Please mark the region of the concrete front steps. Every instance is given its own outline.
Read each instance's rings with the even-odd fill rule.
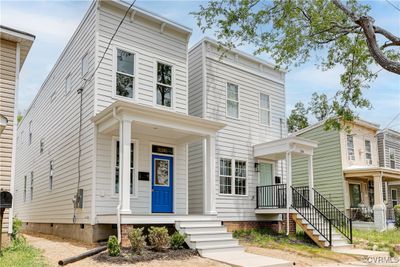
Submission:
[[[328,248],[330,245],[328,241],[317,231],[315,227],[311,225],[308,221],[303,218],[303,216],[297,213],[298,214],[292,214],[292,218],[304,231],[317,245],[324,248]],[[331,248],[351,248],[352,244],[349,243],[348,239],[344,237],[333,227],[332,230],[332,244]],[[329,230],[326,228],[322,228],[325,226],[321,226],[320,229],[327,230]],[[320,215],[313,214],[310,216],[318,216]]]

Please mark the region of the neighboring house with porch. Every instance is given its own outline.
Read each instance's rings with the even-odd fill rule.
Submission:
[[[387,225],[387,217],[386,215],[387,209],[391,207],[386,205],[385,184],[400,181],[400,171],[383,166],[380,167],[378,149],[378,136],[379,126],[375,124],[361,120],[357,120],[347,125],[351,128],[349,132],[344,129],[340,131],[325,131],[323,122],[321,122],[294,133],[295,136],[306,138],[312,140],[319,141],[319,146],[315,149],[314,162],[314,184],[315,188],[325,195],[329,201],[330,201],[348,216],[353,219],[355,226],[364,227],[374,227],[378,229],[386,229]],[[296,161],[293,168],[294,184],[299,185],[305,184],[307,180],[303,175],[304,171],[300,161]]]
[[[378,140],[379,162],[380,167],[388,168],[400,171],[400,132],[396,131],[392,129],[385,129],[380,131],[377,136]],[[400,181],[392,181],[384,183],[384,196],[387,203],[387,216],[388,220],[394,220],[394,212],[393,207],[400,204]]]
[[[13,188],[15,165],[15,156],[17,128],[17,103],[19,74],[35,38],[34,35],[1,25],[0,26],[0,191],[7,191],[11,192]],[[2,235],[6,237],[12,230],[12,210],[6,209],[5,215],[3,220]],[[7,240],[5,238],[1,240]]]

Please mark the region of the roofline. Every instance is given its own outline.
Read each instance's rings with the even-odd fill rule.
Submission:
[[[159,15],[153,12],[140,7],[133,5],[132,9],[147,17],[160,22],[165,23],[180,31],[190,35],[192,34],[192,29],[186,26],[169,19]],[[128,3],[122,0],[109,0],[105,2],[115,5],[122,6],[127,8],[131,5]],[[106,0],[102,0],[100,1],[104,1]]]
[[[235,53],[245,58],[263,65],[276,71],[283,73],[287,73],[287,70],[277,69],[277,65],[274,64],[265,60],[261,59],[258,57],[248,53],[235,48],[228,49],[226,46],[222,46],[227,49],[231,52]],[[222,45],[218,42],[218,41],[209,37],[206,36],[196,43],[189,49],[189,53],[203,42],[208,42],[218,46]]]
[[[381,133],[385,133],[383,134],[387,133],[392,134],[399,136],[400,136],[400,132],[393,129],[387,128],[385,128],[380,131],[378,132]]]
[[[32,34],[22,31],[6,26],[2,25],[0,25],[0,32],[3,32],[10,35],[15,36],[15,37],[24,39],[32,42],[35,40],[36,36]]]

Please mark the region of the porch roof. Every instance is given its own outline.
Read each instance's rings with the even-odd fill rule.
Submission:
[[[370,178],[376,176],[380,176],[386,181],[400,181],[400,170],[382,167],[374,166],[354,166],[344,169],[343,171],[345,178],[359,178],[363,179]]]
[[[185,141],[189,141],[190,137],[200,136],[205,137],[209,135],[214,135],[219,130],[226,126],[225,124],[211,120],[196,117],[160,108],[156,108],[136,103],[132,103],[118,100],[92,118],[92,120],[98,127],[99,132],[107,133],[118,129],[118,119],[130,120],[137,125],[140,125],[141,130],[147,127],[148,130],[156,129],[161,133],[167,133],[175,134],[175,138],[189,138]]]
[[[282,160],[286,158],[286,153],[291,152],[294,158],[302,156],[313,155],[313,149],[318,146],[318,142],[297,137],[291,135],[290,137],[254,145],[253,148],[254,157],[262,159],[275,160]]]

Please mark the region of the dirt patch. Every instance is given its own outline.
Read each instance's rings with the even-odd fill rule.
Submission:
[[[194,256],[199,256],[197,251],[189,249],[184,249],[180,250],[170,250],[163,252],[159,252],[148,250],[143,251],[140,255],[133,254],[131,250],[125,250],[121,251],[121,255],[116,257],[109,256],[107,252],[103,252],[93,257],[93,260],[100,262],[115,263],[121,264],[122,263],[131,263],[146,262],[156,260],[184,260]]]

